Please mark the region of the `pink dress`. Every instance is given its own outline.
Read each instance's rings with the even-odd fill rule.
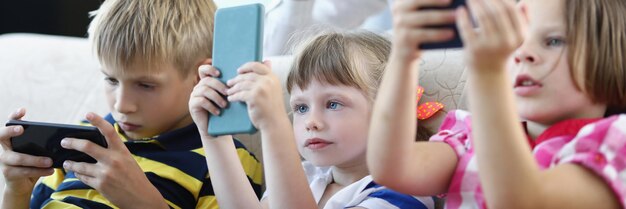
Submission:
[[[534,157],[541,170],[549,169],[561,164],[572,163],[582,166],[597,174],[610,186],[624,208],[626,208],[626,115],[619,115],[600,119],[589,119],[569,120],[558,123],[549,128],[534,141],[528,141]],[[487,208],[483,195],[479,180],[477,162],[474,153],[471,136],[471,121],[469,112],[457,110],[449,113],[444,120],[438,133],[431,137],[430,141],[447,143],[453,148],[459,159],[457,167],[448,190],[445,209],[467,208]]]

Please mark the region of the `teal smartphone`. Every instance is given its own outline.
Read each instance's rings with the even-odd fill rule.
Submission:
[[[261,4],[251,4],[241,6],[222,8],[218,9],[215,16],[213,58],[213,66],[220,70],[221,76],[217,78],[224,83],[237,76],[237,69],[245,63],[254,61],[258,62],[262,61],[262,49],[264,14],[264,6]],[[220,115],[211,115],[209,119],[208,133],[213,136],[237,134],[252,134],[257,131],[250,119],[248,114],[247,105],[243,102],[229,102],[226,108],[222,109]]]

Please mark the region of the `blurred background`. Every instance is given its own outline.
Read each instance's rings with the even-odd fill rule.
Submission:
[[[0,0],[0,34],[20,32],[82,37],[86,37],[86,32],[89,21],[88,12],[97,9],[103,0]],[[226,7],[258,2],[266,4],[271,0],[214,0],[219,7]]]

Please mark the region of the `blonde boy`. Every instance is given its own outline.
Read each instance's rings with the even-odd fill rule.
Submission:
[[[85,140],[77,139],[63,139],[62,146],[89,154],[99,162],[94,164],[65,161],[63,169],[51,170],[48,159],[17,154],[5,148],[5,154],[0,161],[7,172],[3,172],[7,182],[7,189],[4,196],[3,208],[65,208],[70,207],[93,208],[218,208],[211,184],[198,131],[191,117],[187,106],[191,92],[199,80],[196,69],[202,64],[208,64],[212,55],[213,18],[217,6],[209,0],[108,0],[102,4],[89,28],[89,36],[95,52],[101,63],[106,85],[105,92],[111,113],[104,118],[89,113],[86,117],[89,122],[100,129],[107,139],[108,148],[103,148]],[[258,161],[241,143],[235,141],[241,162],[252,185],[259,195],[262,170]],[[21,131],[9,132],[7,128],[0,131],[0,141],[5,142],[12,136],[21,134]],[[26,115],[23,109],[10,116],[16,119]],[[42,182],[33,188],[36,178],[47,175]]]

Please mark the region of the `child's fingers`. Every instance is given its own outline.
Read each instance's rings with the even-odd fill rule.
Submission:
[[[222,95],[218,94],[216,91],[212,91],[208,90],[209,91],[203,91],[202,96],[210,101],[211,101],[216,104],[220,106],[218,107],[224,108],[227,106],[227,102]]]
[[[74,161],[66,160],[63,164],[63,168],[69,170],[82,174],[82,175],[93,176],[97,175],[96,171],[98,171],[97,165],[89,163],[75,162]]]
[[[61,141],[61,146],[66,149],[70,149],[79,151],[84,153],[90,156],[99,161],[103,160],[108,159],[108,155],[105,148],[92,142],[88,140],[82,139],[66,138]],[[117,143],[114,143],[113,140],[107,140],[109,148],[115,147]],[[121,142],[119,138],[115,138]],[[106,134],[104,138],[107,138]]]
[[[527,32],[528,22],[527,5],[522,1],[516,5],[516,8],[518,17],[517,21],[518,20],[520,30],[525,34],[526,30]]]
[[[2,167],[3,177],[4,175],[5,179],[10,179],[14,177],[24,178],[25,177],[29,178],[33,178],[52,175],[54,173],[54,169],[49,167],[47,168],[24,167]]]
[[[216,91],[210,87],[206,85],[198,85],[200,86],[196,86],[192,92],[191,96],[191,100],[193,100],[197,98],[199,98],[200,99],[194,103],[199,103],[203,102],[205,100],[212,105],[208,106],[204,105],[204,109],[208,110],[209,111],[213,114],[219,114],[219,111],[220,107],[223,108],[227,106],[227,102],[223,96]],[[214,105],[212,104],[216,104],[220,106],[219,107]],[[224,96],[227,93],[223,93]]]
[[[505,1],[505,5],[507,9],[507,13],[510,14],[511,22],[511,26],[517,38],[522,39],[520,40],[515,40],[521,43],[517,43],[520,44],[522,43],[519,41],[523,41],[524,37],[525,30],[525,26],[524,19],[521,13],[517,8],[514,2],[509,1]]]
[[[228,89],[227,94],[229,96],[237,93],[243,91],[252,89],[254,85],[254,82],[247,80],[242,80],[235,85]]]
[[[14,112],[11,113],[8,118],[10,119],[17,120],[18,120],[25,116],[26,112],[27,111],[23,108],[20,108],[18,109]]]
[[[495,26],[494,31],[500,34],[510,34],[511,30],[512,23],[512,19],[510,18],[513,13],[509,13],[506,8],[504,0],[492,0],[488,2],[485,0],[481,0],[486,7],[489,15],[491,19]]]
[[[240,91],[232,95],[229,95],[228,97],[228,101],[233,102],[241,101],[242,102],[247,102],[249,99],[250,91]]]
[[[273,65],[271,60],[265,60],[264,59],[263,64],[269,68],[270,69],[272,69],[272,65]]]
[[[219,115],[221,111],[219,111],[221,110],[217,107],[205,97],[195,97],[191,99],[192,101],[190,102],[192,107],[200,107],[204,110],[212,114],[213,115]]]
[[[210,65],[202,65],[198,68],[198,72],[201,79],[207,77],[217,77],[220,75],[220,71],[216,68]]]
[[[439,11],[441,10],[429,10],[427,11],[411,13],[404,15],[396,17],[397,25],[403,25],[409,27],[421,27],[435,25],[439,25],[450,24],[454,23],[455,19],[455,14],[453,10]]]
[[[5,150],[0,156],[0,162],[5,165],[17,167],[23,167],[46,168],[50,168],[52,165],[52,159],[48,157],[33,156],[31,155],[20,153],[8,150]]]
[[[232,79],[228,81],[227,80],[227,85],[231,87],[232,87],[238,83],[245,81],[251,81],[253,82],[257,80],[259,76],[258,74],[254,73],[244,73],[246,74],[241,74]]]
[[[454,31],[450,29],[428,29],[426,30],[412,30],[408,32],[410,34],[407,34],[407,38],[415,40],[420,40],[420,43],[430,43],[447,41],[453,38],[454,36]]]
[[[430,7],[444,7],[451,4],[451,0],[423,0],[419,1],[413,0],[395,0],[394,4],[392,9],[394,13],[399,12],[412,12],[417,10],[421,8]]]
[[[199,83],[194,87],[194,92],[195,90],[195,88],[200,88],[204,86],[206,86],[215,91],[217,91],[225,95],[228,88],[225,84],[218,80],[214,78],[210,77],[206,77],[206,78],[201,79]]]
[[[86,118],[93,126],[97,127],[99,131],[103,134],[110,150],[112,148],[118,150],[127,150],[126,146],[123,143],[118,134],[110,123],[103,118],[98,115],[91,112],[86,114]],[[81,146],[79,147],[73,147],[71,148],[89,149],[84,151],[82,150],[77,150],[83,152],[87,154],[96,159],[108,159],[107,156],[106,149],[94,143],[90,142],[86,140],[74,140],[79,142],[75,145]],[[84,143],[89,142],[88,145]],[[86,147],[82,147],[83,146],[88,146]]]
[[[476,35],[472,24],[470,20],[471,17],[469,15],[466,8],[464,7],[459,7],[457,10],[457,25],[460,36],[464,44],[467,45],[472,44],[474,39]]]
[[[81,173],[77,172],[73,173],[75,174],[76,178],[85,184],[93,188],[97,189],[99,188],[97,184],[97,178],[96,178],[92,176],[85,175]]]
[[[237,71],[239,74],[254,73],[261,75],[265,75],[271,72],[270,68],[266,65],[264,63],[254,62],[248,62],[240,67]]]
[[[469,8],[469,9],[476,19],[478,24],[479,29],[482,33],[483,34],[492,34],[492,31],[493,33],[495,27],[492,18],[489,14],[487,9],[487,5],[485,4],[484,0],[468,0],[467,4]]]
[[[4,148],[2,149],[8,150],[12,149],[11,145],[10,144],[9,139],[13,137],[19,136],[23,134],[23,130],[24,130],[22,126],[16,125],[17,126],[0,127],[0,140],[1,138],[0,145]]]

